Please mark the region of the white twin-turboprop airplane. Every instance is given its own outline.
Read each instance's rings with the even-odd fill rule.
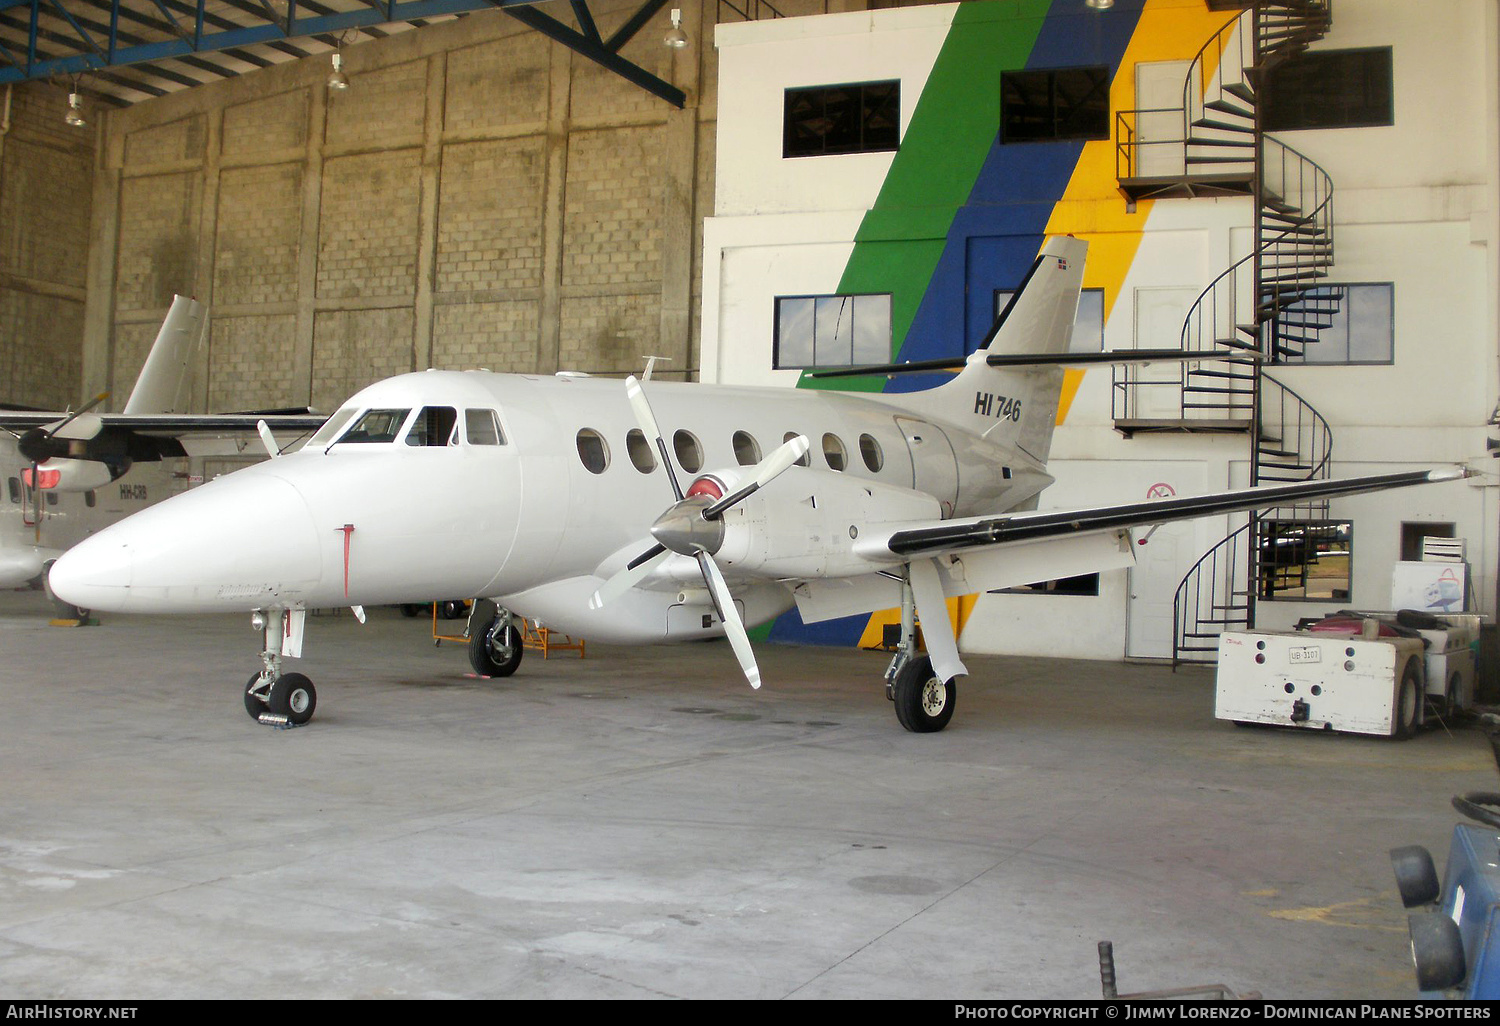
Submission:
[[[301,450],[231,474],[130,517],[72,549],[52,568],[51,587],[70,602],[100,610],[154,613],[250,611],[264,634],[263,667],[245,687],[246,711],[267,722],[304,723],[313,713],[317,694],[305,675],[282,671],[281,658],[300,656],[306,609],[402,603],[477,595],[469,653],[476,670],[495,677],[514,673],[523,652],[513,613],[595,641],[641,643],[727,636],[750,684],[760,685],[745,626],[764,623],[795,605],[807,622],[901,607],[901,640],[885,679],[901,725],[916,732],[941,730],[954,712],[956,678],[965,674],[945,603],[947,597],[1126,566],[1133,561],[1130,529],[1169,521],[1462,477],[1458,469],[1290,484],[1061,512],[1025,512],[1052,479],[1044,472],[1057,412],[1066,353],[1082,280],[1085,242],[1052,238],[985,342],[950,380],[925,392],[878,394],[661,383],[601,379],[429,371],[382,380],[354,395]],[[928,654],[916,652],[915,619],[920,616]],[[1134,354],[1100,354],[1095,361],[1141,358]]]
[[[0,588],[16,588],[41,579],[48,565],[76,542],[170,494],[175,482],[167,460],[188,455],[221,455],[238,453],[263,419],[288,432],[311,432],[325,420],[313,414],[281,411],[265,414],[186,414],[193,368],[207,345],[208,311],[202,302],[176,295],[121,413],[91,412],[108,394],[100,394],[76,411],[59,413],[0,407],[0,451]]]

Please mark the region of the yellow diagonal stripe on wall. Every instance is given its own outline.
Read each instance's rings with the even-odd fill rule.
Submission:
[[[1090,242],[1083,287],[1104,289],[1104,317],[1107,325],[1142,238],[1143,227],[1155,201],[1140,201],[1134,213],[1129,213],[1116,176],[1117,143],[1113,138],[1087,142],[1063,195],[1055,206],[1046,228],[1047,236],[1074,235]],[[1209,12],[1202,3],[1185,0],[1148,0],[1111,86],[1111,111],[1133,110],[1136,106],[1135,66],[1140,63],[1190,60],[1225,23],[1223,12]],[[1067,370],[1056,423],[1063,425],[1085,373],[1081,370]]]

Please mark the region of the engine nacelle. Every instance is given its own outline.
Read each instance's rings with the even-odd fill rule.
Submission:
[[[794,467],[723,514],[725,536],[714,557],[726,571],[740,570],[786,578],[855,576],[872,572],[880,566],[854,552],[854,544],[862,532],[903,523],[940,519],[939,500],[926,493],[835,472]],[[890,566],[902,561],[893,555]],[[730,474],[711,476],[733,478]]]
[[[37,465],[36,482],[32,482],[32,467],[24,468],[22,474],[23,480],[28,486],[39,487],[43,490],[63,492],[85,492],[102,487],[121,476],[123,469],[117,472],[112,466],[99,461],[55,457]]]

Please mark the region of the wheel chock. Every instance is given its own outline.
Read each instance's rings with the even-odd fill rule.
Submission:
[[[285,715],[268,712],[259,713],[258,722],[270,726],[274,729],[281,730],[293,729],[302,725],[290,722],[289,718]]]

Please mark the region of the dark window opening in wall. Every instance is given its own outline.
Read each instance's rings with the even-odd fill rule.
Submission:
[[[1083,596],[1097,596],[1099,592],[1099,573],[1091,573],[1076,576],[1034,583],[1014,588],[1000,589],[992,593],[1001,594],[1053,594]]]
[[[1102,352],[1104,347],[1104,289],[1091,288],[1082,290],[1076,315],[1068,351],[1073,353],[1088,352]],[[1014,294],[1014,290],[996,290],[994,314],[997,319]]]
[[[783,157],[799,157],[889,151],[898,150],[900,118],[900,81],[877,82],[790,89],[785,90]]]
[[[1276,64],[1268,71],[1259,96],[1264,131],[1382,126],[1393,125],[1392,48],[1391,47],[1303,52]]]
[[[1389,364],[1393,362],[1394,332],[1393,283],[1373,283],[1369,284],[1328,284],[1312,290],[1282,312],[1279,334],[1290,337],[1302,353],[1280,353],[1280,362],[1325,365]]]
[[[1447,539],[1456,538],[1456,525],[1452,523],[1422,522],[1402,522],[1400,530],[1400,561],[1421,561],[1423,557],[1423,539],[1429,537]]]
[[[891,359],[891,294],[870,295],[849,295],[776,297],[776,310],[774,366],[779,369],[795,369],[885,364]]]
[[[1109,139],[1109,68],[1104,66],[1006,72],[1001,75],[1001,141],[1005,143],[1075,139]]]
[[[1261,521],[1258,593],[1260,599],[1349,602],[1352,576],[1352,523],[1348,521]]]

